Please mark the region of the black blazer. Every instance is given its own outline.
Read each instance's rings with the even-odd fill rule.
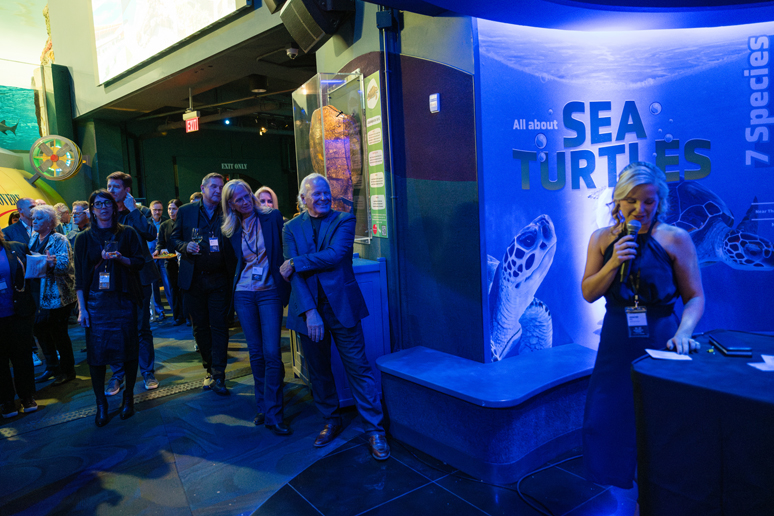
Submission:
[[[178,286],[183,290],[188,290],[192,284],[195,266],[195,255],[190,255],[186,248],[191,239],[191,229],[198,227],[199,218],[200,202],[193,202],[180,207],[171,234],[168,250],[181,253],[178,280]],[[222,220],[220,220],[212,226],[214,231],[218,235],[219,247],[222,253],[226,266],[226,276],[232,276],[237,262],[230,241],[221,234],[220,227]]]
[[[283,305],[287,306],[290,295],[290,283],[284,280],[280,272],[280,267],[283,262],[282,232],[284,221],[279,210],[273,209],[266,212],[258,210],[257,214],[261,227],[261,231],[269,260],[269,269]],[[237,283],[245,265],[242,252],[242,228],[240,224],[230,239],[237,261],[232,288],[232,292],[236,290]]]
[[[171,219],[167,219],[162,222],[159,228],[156,249],[156,251],[160,252],[165,249],[171,253],[174,253],[176,249],[172,244],[171,236],[174,226],[175,221]],[[178,264],[177,259],[169,259],[163,260],[165,268],[169,269],[178,270]]]
[[[34,315],[36,311],[36,304],[30,288],[30,280],[25,280],[26,256],[30,253],[26,243],[5,241],[2,246],[3,250],[6,254],[9,264],[11,277],[13,278],[13,285],[14,291],[13,300],[15,315],[21,317]]]
[[[20,220],[15,223],[7,227],[2,230],[5,240],[11,242],[11,241],[24,243],[25,245],[29,243],[30,238],[31,234],[28,234],[21,220]]]

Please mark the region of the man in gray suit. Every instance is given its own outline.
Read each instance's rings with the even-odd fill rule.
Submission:
[[[34,201],[30,198],[19,198],[16,203],[17,210],[20,215],[20,219],[12,225],[8,226],[2,230],[4,237],[7,241],[14,241],[23,243],[28,246],[32,231],[32,217],[31,210],[34,206]]]
[[[316,439],[314,446],[321,447],[330,443],[343,428],[337,393],[331,368],[331,337],[335,341],[359,412],[363,420],[371,455],[378,460],[388,459],[390,452],[382,423],[383,413],[371,368],[365,354],[365,343],[361,321],[368,313],[363,296],[356,281],[352,265],[355,219],[353,215],[332,210],[330,186],[326,178],[318,174],[311,174],[302,181],[299,194],[299,204],[307,208],[302,214],[285,224],[283,232],[285,261],[280,270],[284,278],[290,281],[292,286],[286,326],[299,334],[309,371],[313,397],[326,422],[325,426]]]

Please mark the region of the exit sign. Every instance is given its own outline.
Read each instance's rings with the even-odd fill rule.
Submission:
[[[199,130],[199,119],[198,117],[196,118],[192,118],[185,121],[186,134],[187,133],[197,131]]]

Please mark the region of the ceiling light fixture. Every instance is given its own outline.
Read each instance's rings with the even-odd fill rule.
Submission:
[[[249,88],[252,93],[263,93],[268,91],[268,79],[265,75],[253,74],[248,77],[249,81]]]

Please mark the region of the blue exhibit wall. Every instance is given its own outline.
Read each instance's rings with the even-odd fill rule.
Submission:
[[[764,295],[774,287],[771,246],[774,235],[774,126],[774,98],[769,98],[769,71],[774,41],[774,23],[708,28],[611,32],[540,29],[477,19],[483,173],[478,178],[483,205],[485,254],[491,257],[489,275],[483,274],[484,292],[489,290],[490,278],[520,231],[524,246],[546,244],[536,251],[529,269],[523,264],[520,289],[529,281],[538,283],[536,291],[510,291],[493,281],[498,291],[485,299],[486,331],[502,345],[516,334],[514,322],[521,320],[522,332],[539,323],[550,334],[535,337],[538,346],[574,342],[596,348],[605,301],[588,304],[582,298],[580,288],[589,236],[595,229],[609,224],[606,208],[619,171],[632,160],[652,161],[664,169],[672,186],[683,180],[691,182],[674,195],[681,203],[670,218],[681,216],[686,228],[706,223],[705,229],[691,232],[700,256],[707,303],[698,331],[720,328],[754,331],[774,331]],[[740,266],[722,261],[722,245],[739,228],[746,234],[737,255],[759,264]],[[532,295],[542,303],[527,314],[523,308]],[[505,358],[519,352],[512,342]],[[529,224],[543,214],[551,220],[541,219],[530,229]],[[712,217],[699,213],[703,208],[719,215]],[[492,346],[486,346],[487,359],[492,360]]]

